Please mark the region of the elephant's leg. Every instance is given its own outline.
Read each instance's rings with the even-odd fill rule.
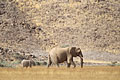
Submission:
[[[59,67],[59,63],[56,63],[57,67]]]
[[[50,61],[49,61],[47,67],[51,67],[49,66],[53,63]]]
[[[28,67],[30,67],[31,69],[32,65],[31,61],[30,60],[29,63]]]
[[[51,59],[52,63],[58,67],[59,67],[59,60],[57,56],[58,55],[52,55]]]
[[[75,69],[76,65],[73,60],[72,63]]]
[[[57,56],[54,58],[54,63],[58,68],[59,66],[59,60]]]
[[[73,63],[73,65],[75,69],[76,65],[73,60],[73,57],[71,60],[72,65]]]
[[[48,62],[47,67],[49,67],[52,63],[50,56],[49,54],[48,58]]]
[[[27,68],[28,68],[28,66],[24,66]]]
[[[67,63],[67,68],[70,68],[71,63]]]
[[[29,67],[31,68],[32,66],[30,63]]]
[[[68,56],[67,59],[67,67],[69,68],[71,65],[72,60],[72,56]]]
[[[67,65],[68,69],[71,65],[72,63],[75,69],[76,65],[74,62],[74,61],[69,62],[71,63],[67,63]]]

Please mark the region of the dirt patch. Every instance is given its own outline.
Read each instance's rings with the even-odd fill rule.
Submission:
[[[95,60],[106,61],[110,61],[108,62],[112,61],[110,62],[115,61],[119,61],[120,63],[120,54],[115,54],[109,53],[95,52],[84,52],[83,54],[85,59],[90,60]]]

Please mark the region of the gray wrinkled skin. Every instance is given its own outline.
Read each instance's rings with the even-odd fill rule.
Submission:
[[[73,60],[73,57],[75,57],[79,56],[81,61],[81,67],[83,67],[83,56],[80,48],[74,47],[61,48],[55,47],[57,48],[53,48],[49,53],[48,58],[48,63],[47,67],[49,67],[52,63],[57,65],[59,68],[59,63],[61,63],[65,61],[67,62],[67,67],[71,67],[70,66],[72,63],[75,68],[76,66],[76,65]]]
[[[32,60],[24,60],[21,62],[22,66],[22,67],[26,67],[26,68],[30,67],[35,66],[35,62]]]

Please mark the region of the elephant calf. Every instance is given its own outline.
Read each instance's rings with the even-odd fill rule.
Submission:
[[[56,48],[58,47],[54,48],[49,52],[48,59],[48,63],[47,67],[49,67],[52,63],[57,65],[59,68],[59,63],[61,63],[65,61],[67,62],[67,67],[70,67],[71,63],[74,65],[75,68],[76,66],[73,60],[73,57],[75,57],[79,56],[81,61],[81,69],[83,66],[83,55],[80,48],[74,47],[60,48]]]
[[[27,67],[25,68],[35,66],[35,62],[32,60],[23,60],[21,63],[23,67]]]

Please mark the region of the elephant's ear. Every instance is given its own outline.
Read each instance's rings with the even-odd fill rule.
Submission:
[[[69,53],[72,54],[73,57],[76,57],[77,56],[76,51],[76,47],[72,47],[70,48],[69,49]]]
[[[81,57],[83,57],[83,55],[81,49],[79,48],[78,52]]]

